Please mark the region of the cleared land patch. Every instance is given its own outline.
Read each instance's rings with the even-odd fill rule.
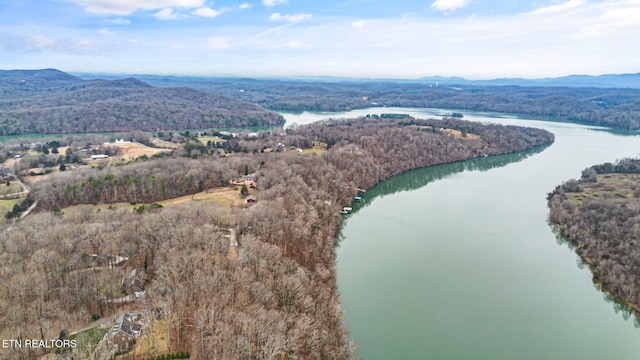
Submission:
[[[584,200],[590,198],[598,198],[611,200],[632,198],[640,196],[640,187],[636,184],[640,184],[640,174],[617,173],[601,174],[597,175],[597,182],[593,183],[580,183],[581,192],[567,192],[566,194],[568,199],[577,205],[581,205]]]

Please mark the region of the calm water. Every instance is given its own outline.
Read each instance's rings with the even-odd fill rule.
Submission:
[[[555,144],[537,152],[489,158],[417,170],[392,178],[369,191],[365,196],[366,200],[347,220],[343,229],[344,237],[338,250],[339,285],[344,311],[352,337],[359,345],[359,354],[366,359],[640,359],[640,329],[634,327],[633,318],[626,320],[593,284],[588,269],[579,269],[577,256],[564,244],[559,244],[547,222],[546,194],[563,181],[578,176],[587,166],[640,154],[640,137],[613,134],[598,128],[465,112],[465,119],[542,127],[556,134]],[[284,115],[289,122],[305,123],[322,118],[388,112],[427,116],[440,113],[437,109],[362,109],[351,113]]]

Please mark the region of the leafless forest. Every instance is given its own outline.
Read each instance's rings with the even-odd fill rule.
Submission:
[[[6,223],[0,234],[0,339],[56,339],[64,328],[71,333],[123,311],[138,309],[151,314],[149,328],[165,325],[171,352],[189,351],[192,359],[346,359],[353,356],[337,292],[335,252],[342,222],[341,208],[350,204],[358,188],[365,189],[386,178],[414,168],[534,148],[553,142],[553,135],[542,130],[480,124],[455,120],[378,120],[358,119],[329,121],[288,130],[286,134],[266,131],[256,137],[237,140],[237,152],[224,156],[203,154],[195,159],[184,157],[178,148],[171,157],[134,162],[125,166],[57,172],[32,185],[31,199],[38,202],[37,212],[14,224]],[[238,209],[204,202],[192,202],[132,212],[126,203],[147,204],[224,186],[232,179],[247,173],[256,173],[258,203]],[[144,299],[120,303],[112,299],[122,295],[122,277],[134,269],[144,271]],[[2,350],[1,359],[33,359],[47,350]],[[319,143],[327,150],[315,155],[302,155],[294,151],[263,151],[269,149],[312,146]],[[55,355],[59,358],[80,359],[89,356],[80,347]],[[240,242],[239,251],[229,247],[228,229],[233,229]],[[108,358],[108,351],[98,348],[93,358]],[[94,253],[111,260],[97,265]],[[122,264],[116,264],[118,257],[129,259]],[[457,137],[443,129],[457,130]],[[104,205],[98,211],[94,204]]]
[[[640,266],[640,247],[638,242],[640,238],[640,174],[640,161],[625,159],[614,164],[610,163],[594,166],[584,170],[580,179],[569,180],[549,194],[550,219],[557,227],[560,237],[565,238],[589,266],[593,274],[593,281],[601,286],[603,290],[621,302],[628,305],[640,314],[640,278],[637,273]]]

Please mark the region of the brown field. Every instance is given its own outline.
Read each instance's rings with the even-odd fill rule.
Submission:
[[[172,149],[173,149],[177,148],[177,144],[172,142],[167,141],[155,138],[151,140],[151,143],[155,146],[159,148]]]
[[[240,194],[240,186],[230,186],[228,187],[211,189],[192,195],[188,195],[159,202],[162,206],[168,206],[176,204],[179,204],[190,201],[209,201],[220,205],[232,207],[240,207],[244,206],[244,199]],[[255,190],[250,189],[250,194],[255,194]]]
[[[304,150],[300,153],[303,155],[319,155],[324,153],[328,150],[324,149],[314,148],[311,148],[307,149],[302,149]]]
[[[150,157],[157,154],[163,153],[167,153],[171,151],[171,149],[166,149],[154,148],[138,143],[130,142],[132,143],[111,143],[107,146],[113,147],[117,147],[121,149],[121,154],[111,157],[107,158],[109,164],[121,161],[126,162],[134,160],[144,155]]]
[[[160,353],[164,353],[169,351],[166,319],[154,321],[143,328],[141,337],[136,340],[136,345],[132,355],[141,356],[149,356]]]
[[[164,207],[191,202],[199,202],[204,201],[214,203],[223,206],[240,208],[246,206],[244,199],[240,194],[240,186],[231,186],[227,187],[211,189],[191,195],[188,195],[157,202]],[[64,208],[63,211],[66,215],[76,216],[80,213],[88,211],[87,209],[94,211],[102,211],[115,208],[119,209],[124,208],[132,212],[134,208],[145,204],[140,203],[136,205],[132,205],[128,203],[114,203],[116,204],[81,205],[77,205]],[[10,211],[14,204],[7,200],[4,208]],[[255,195],[256,191],[249,188],[250,194]],[[0,201],[1,206],[5,200]]]

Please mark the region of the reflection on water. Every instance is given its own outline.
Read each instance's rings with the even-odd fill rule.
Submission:
[[[463,161],[433,166],[411,170],[393,177],[381,182],[367,191],[363,198],[363,202],[357,202],[352,205],[354,215],[358,210],[367,206],[376,198],[401,192],[415,190],[423,187],[428,184],[454,174],[466,171],[485,171],[521,161],[546,149],[549,145],[522,152],[475,158]]]

